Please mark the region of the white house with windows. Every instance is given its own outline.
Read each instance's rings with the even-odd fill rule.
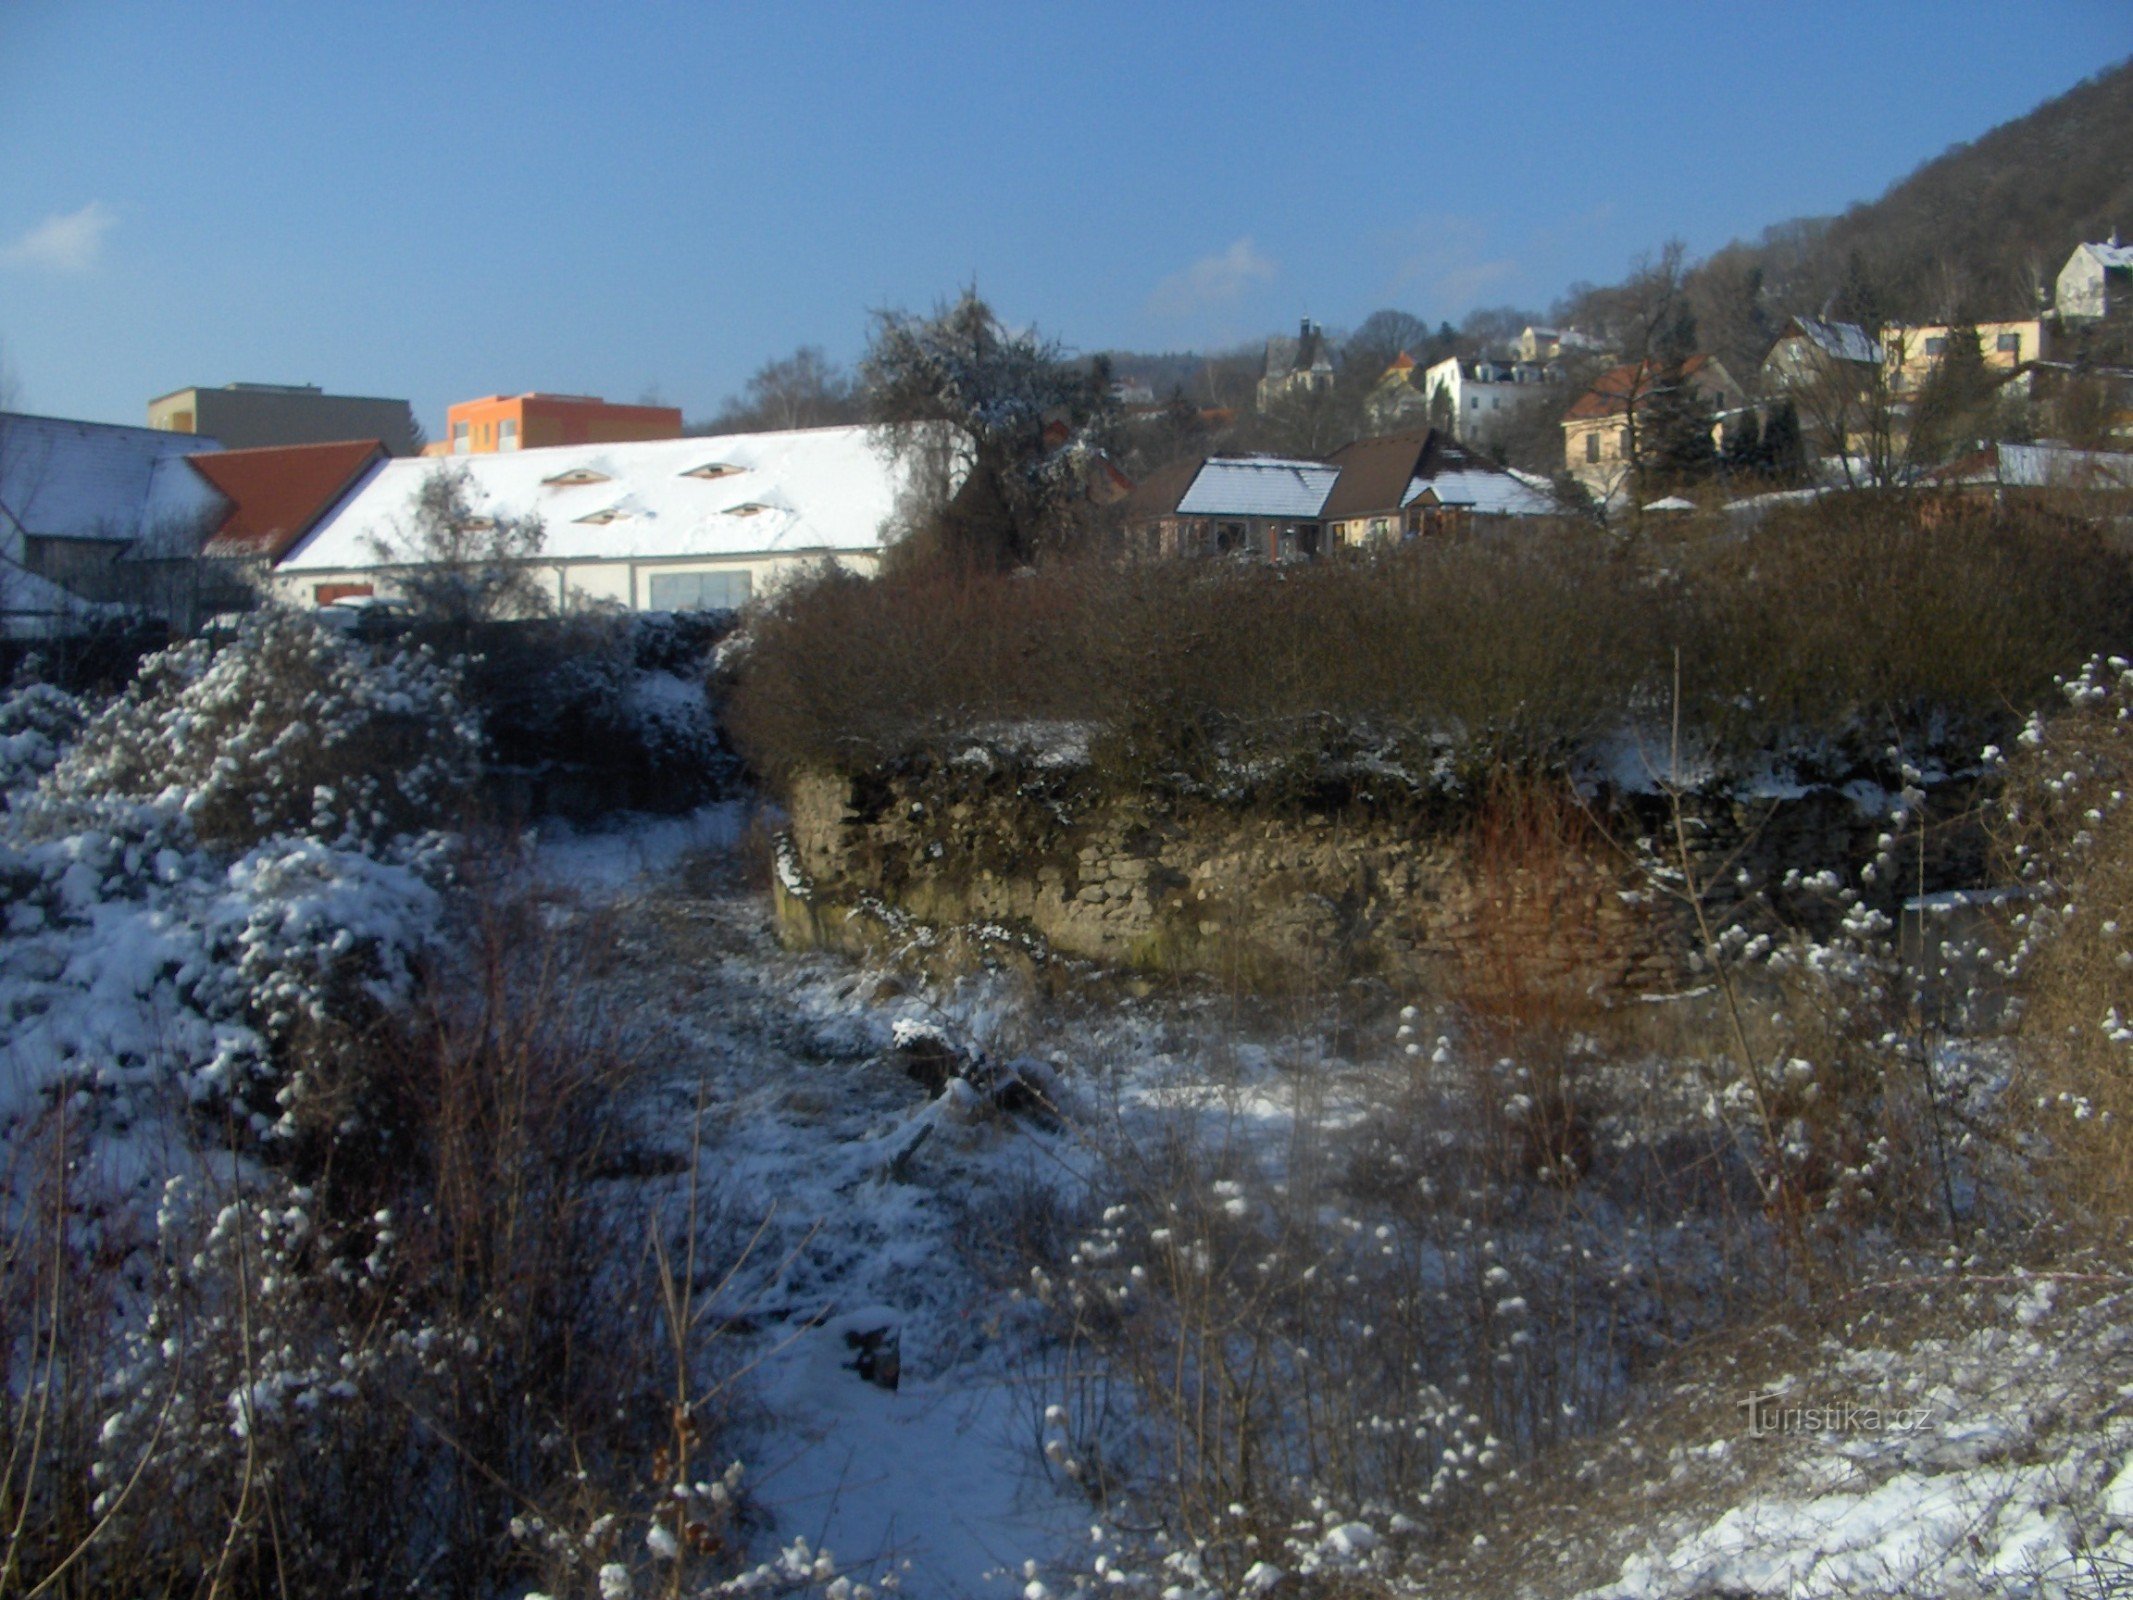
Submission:
[[[1479,449],[1498,442],[1527,408],[1552,402],[1559,406],[1566,397],[1563,368],[1552,362],[1452,357],[1427,368],[1421,390],[1428,397],[1430,418],[1447,424],[1458,440]]]
[[[533,566],[560,611],[605,605],[637,611],[737,607],[801,567],[827,559],[861,573],[874,571],[904,477],[861,426],[612,444],[563,446],[446,458],[393,459],[382,462],[273,570],[275,589],[289,603],[316,605],[359,596],[393,597],[401,576],[422,559],[416,507],[425,481],[440,471],[464,475],[467,502],[479,516],[541,519],[545,535]]]
[[[2106,241],[2077,244],[2056,280],[2056,308],[2061,318],[2071,321],[2102,319],[2133,300],[2133,245],[2123,244],[2115,228]]]

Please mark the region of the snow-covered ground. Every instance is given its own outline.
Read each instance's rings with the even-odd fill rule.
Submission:
[[[860,1574],[903,1572],[909,1593],[950,1597],[1011,1592],[997,1575],[1052,1557],[1087,1526],[1087,1501],[1049,1474],[1031,1439],[1043,1406],[1011,1334],[1014,1315],[983,1268],[983,1219],[1003,1198],[1075,1168],[1071,1135],[1029,1119],[969,1111],[951,1095],[932,1100],[892,1059],[897,1023],[948,1024],[965,1038],[985,1029],[1000,1003],[985,985],[928,999],[838,958],[788,955],[774,945],[762,899],[740,884],[729,856],[744,819],[734,807],[712,807],[691,817],[544,840],[539,870],[587,913],[613,916],[621,951],[613,998],[657,1023],[656,1063],[644,1081],[645,1111],[680,1157],[692,1150],[699,1093],[705,1110],[700,1162],[730,1271],[703,1302],[706,1324],[719,1327],[742,1406],[738,1441],[752,1494],[775,1518],[779,1538],[802,1536]],[[857,1339],[886,1333],[901,1363],[894,1389],[859,1374]]]
[[[1582,1568],[1519,1559],[1516,1574],[1456,1591],[1678,1600],[1715,1595],[2123,1594],[2133,1561],[2133,1318],[2121,1280],[2026,1280],[1967,1261],[1923,1268],[1960,1317],[1878,1327],[1753,1370],[1778,1409],[1865,1402],[1917,1410],[1929,1427],[1706,1426],[1671,1437],[1634,1426],[1639,1381],[1623,1349],[1668,1350],[1714,1331],[1731,1260],[1688,1214],[1644,1214],[1596,1180],[1570,1195],[1521,1177],[1509,1207],[1434,1190],[1473,1181],[1424,1086],[1451,1046],[1397,994],[1266,1004],[1006,958],[949,975],[780,948],[748,865],[750,814],[729,803],[684,816],[545,830],[515,860],[552,926],[594,929],[607,956],[574,997],[628,1030],[638,1182],[670,1197],[700,1188],[713,1219],[692,1310],[724,1376],[721,1448],[739,1458],[765,1550],[802,1538],[853,1577],[927,1596],[1257,1593],[1293,1574],[1340,1568],[1390,1594],[1449,1593],[1455,1565],[1427,1493],[1300,1494],[1282,1547],[1220,1570],[1184,1546],[1133,1547],[1150,1529],[1084,1490],[1073,1454],[1095,1438],[1121,1482],[1136,1469],[1132,1416],[1098,1439],[1061,1426],[1087,1370],[1062,1370],[1055,1302],[1029,1286],[1032,1232],[1066,1294],[1118,1295],[1213,1245],[1234,1249],[1241,1283],[1273,1242],[1308,1251],[1296,1278],[1344,1275],[1311,1339],[1270,1342],[1281,1387],[1321,1354],[1352,1361],[1404,1339],[1387,1368],[1436,1409],[1361,1418],[1375,1434],[1410,1430],[1476,1500],[1525,1494],[1517,1451],[1472,1425],[1492,1381],[1549,1405],[1526,1420],[1553,1482],[1577,1485],[1562,1520],[1495,1528],[1493,1549],[1552,1554],[1571,1545],[1578,1519],[1606,1525]],[[73,732],[57,703],[18,708],[0,738],[19,804],[0,843],[8,900],[0,938],[0,1126],[65,1103],[100,1194],[152,1214],[161,1179],[184,1170],[184,1099],[231,1095],[268,1053],[268,1035],[352,975],[376,1005],[398,1003],[443,923],[431,841],[376,853],[295,833],[219,854],[148,802],[32,815],[25,789]],[[1614,1104],[1691,1136],[1706,1089],[1644,1057],[1618,1064]],[[1612,1342],[1587,1370],[1549,1371],[1550,1351],[1582,1359],[1600,1346],[1580,1322],[1560,1341],[1533,1309],[1564,1286],[1611,1297],[1592,1322]],[[911,1041],[937,1040],[970,1071],[940,1091],[913,1078]],[[1156,1151],[1192,1153],[1170,1177],[1131,1193],[1134,1161]],[[1586,1433],[1579,1404],[1597,1392],[1625,1422]],[[987,1073],[1040,1091],[1033,1104],[988,1100]],[[1593,1144],[1639,1134],[1602,1110]],[[1350,1324],[1396,1308],[1396,1334]],[[1460,1347],[1462,1315],[1495,1330]]]
[[[681,1140],[702,1082],[708,1114],[702,1161],[745,1258],[713,1299],[754,1407],[743,1427],[753,1484],[779,1525],[871,1573],[901,1567],[913,1592],[951,1596],[1078,1587],[1101,1516],[1042,1456],[1048,1392],[1037,1321],[1005,1294],[990,1223],[1037,1191],[1069,1196],[1094,1167],[1097,1118],[1118,1129],[1142,1114],[1274,1151],[1295,1137],[1299,1113],[1336,1132],[1367,1127],[1384,1080],[1333,1053],[1311,1029],[1287,1035],[1171,1000],[1046,1001],[1004,972],[930,984],[835,957],[784,952],[727,857],[738,824],[725,812],[547,853],[574,895],[617,912],[630,953],[618,982],[661,1008],[667,1060],[649,1089]],[[2042,1280],[1970,1291],[1961,1330],[1822,1351],[1819,1364],[1766,1386],[1786,1406],[1862,1403],[1914,1407],[1926,1426],[1817,1431],[1789,1416],[1780,1434],[1751,1437],[1744,1417],[1686,1447],[1610,1464],[1604,1501],[1658,1495],[1646,1526],[1605,1511],[1621,1568],[1590,1600],[1688,1600],[1707,1595],[2005,1594],[2072,1596],[2120,1592],[2133,1558],[2133,1319],[2119,1297],[2068,1297]],[[934,1099],[900,1072],[893,1046],[899,1024],[933,1029],[1005,1056],[1039,1047],[1086,1126],[973,1111],[952,1094]],[[1380,1529],[1341,1520],[1325,1536],[1332,1555],[1372,1556],[1390,1593],[1432,1593],[1429,1545],[1379,1550]],[[891,1392],[861,1377],[853,1337],[887,1329],[900,1341],[901,1383]],[[1514,1592],[1557,1594],[1534,1562]],[[647,870],[630,880],[613,863],[642,860]]]

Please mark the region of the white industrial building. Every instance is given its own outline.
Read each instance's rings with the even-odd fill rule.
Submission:
[[[417,507],[426,481],[441,470],[463,475],[466,505],[478,518],[539,518],[545,535],[531,560],[559,610],[605,604],[631,610],[685,610],[738,606],[801,566],[828,559],[862,573],[875,569],[903,478],[866,427],[851,426],[628,443],[553,447],[437,460],[397,459],[382,462],[275,567],[272,581],[284,601],[311,605],[359,595],[393,596],[400,576],[423,559]]]

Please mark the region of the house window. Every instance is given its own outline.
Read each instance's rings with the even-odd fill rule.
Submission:
[[[1477,395],[1470,398],[1470,409],[1478,411],[1481,405],[1480,397]]]
[[[1996,341],[1996,348],[1998,352],[2015,356],[2019,359],[2022,339],[2017,331],[1998,334]]]
[[[517,419],[506,419],[500,423],[499,449],[503,451],[512,451],[519,448],[518,424]]]
[[[451,451],[455,454],[468,453],[470,445],[470,435],[469,424],[463,420],[450,424]]]
[[[1585,458],[1588,463],[1597,463],[1600,458],[1600,438],[1598,432],[1588,432],[1585,437]]]
[[[547,486],[560,487],[591,485],[609,481],[608,476],[589,468],[578,467],[569,469],[543,480]]]
[[[738,474],[745,469],[729,463],[713,462],[686,471],[681,475],[700,479],[711,480]]]
[[[1946,351],[1947,341],[1945,337],[1936,336],[1927,338],[1925,342],[1925,352],[1927,356],[1932,357],[1943,355]]]
[[[692,611],[736,609],[747,602],[751,593],[751,574],[746,570],[657,574],[651,576],[649,588],[649,609],[656,611]]]

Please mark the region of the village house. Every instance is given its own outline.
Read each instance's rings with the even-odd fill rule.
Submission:
[[[1711,414],[1714,445],[1729,414],[1737,414],[1749,404],[1744,391],[1716,357],[1699,352],[1672,369],[1649,361],[1621,365],[1607,371],[1571,405],[1562,422],[1566,470],[1597,498],[1606,501],[1625,485],[1635,462],[1641,413],[1655,392],[1670,382],[1682,382]]]
[[[1548,362],[1581,355],[1598,356],[1604,353],[1604,346],[1600,340],[1577,329],[1564,329],[1527,325],[1513,343],[1513,353],[1519,360],[1527,362]]]
[[[1321,326],[1307,317],[1301,320],[1299,334],[1293,338],[1276,335],[1267,341],[1263,372],[1257,386],[1257,403],[1262,412],[1282,398],[1297,394],[1316,394],[1332,390],[1336,375],[1332,357],[1332,347]]]
[[[1483,449],[1501,442],[1528,408],[1561,404],[1565,380],[1563,368],[1554,362],[1516,361],[1479,357],[1450,357],[1426,369],[1423,382],[1431,419],[1449,428],[1461,442]]]
[[[1890,394],[1902,400],[1914,397],[1948,352],[1951,338],[1961,336],[1963,328],[1955,324],[1891,324],[1883,326],[1880,339]],[[2051,324],[2041,318],[1973,323],[1985,369],[2003,377],[2012,376],[2031,363],[2050,358]]]
[[[328,394],[315,385],[232,383],[219,388],[187,387],[153,399],[148,406],[148,423],[151,428],[207,436],[229,449],[238,449],[377,438],[393,455],[414,455],[419,433],[407,400]]]
[[[1144,553],[1163,556],[1241,555],[1274,561],[1319,554],[1323,541],[1322,513],[1340,470],[1316,459],[1263,456],[1207,456],[1180,461],[1149,475],[1124,502],[1124,516],[1130,539]]]
[[[493,395],[454,404],[448,409],[446,438],[427,447],[425,454],[467,455],[571,445],[678,439],[682,432],[682,413],[678,407],[616,404],[591,396],[531,392],[512,396]]]
[[[1836,384],[1862,398],[1872,393],[1883,358],[1883,348],[1866,330],[1855,324],[1795,316],[1788,321],[1762,363],[1762,382],[1766,393],[1807,390]]]
[[[2077,500],[2081,515],[2116,517],[2122,526],[2133,509],[2133,453],[2078,450],[2063,445],[1996,443],[1943,465],[1930,476],[1934,485],[1968,499],[1985,499],[1997,505],[2025,502],[2049,505]]]
[[[1426,428],[1353,442],[1324,459],[1262,456],[1211,456],[1183,460],[1152,474],[1126,499],[1124,511],[1130,544],[1142,553],[1160,556],[1230,555],[1278,562],[1434,535],[1463,533],[1557,512],[1550,495],[1532,483],[1480,459],[1441,429]]]
[[[1427,394],[1418,381],[1420,370],[1413,357],[1404,350],[1397,354],[1375,381],[1364,402],[1365,423],[1378,433],[1390,432],[1410,422],[1421,423],[1428,419],[1429,402]]]
[[[417,506],[426,483],[440,471],[462,475],[466,502],[478,520],[538,518],[545,532],[538,554],[527,560],[559,611],[596,607],[661,611],[736,607],[812,564],[829,561],[861,573],[873,572],[904,478],[861,425],[702,438],[485,452],[454,460],[392,460],[377,464],[272,568],[273,589],[290,603],[313,605],[359,596],[393,597],[403,575],[426,559]]]
[[[0,412],[0,606],[7,631],[15,635],[69,632],[88,617],[132,609],[166,617],[183,629],[194,624],[203,605],[195,559],[208,530],[224,509],[219,495],[189,465],[190,458],[222,449],[218,440],[190,433]]]
[[[2100,320],[2133,302],[2133,245],[2122,244],[2115,229],[2105,242],[2077,244],[2056,280],[2055,309],[2062,320]]]
[[[1353,549],[1411,538],[1470,533],[1505,520],[1552,516],[1559,511],[1550,494],[1521,477],[1479,457],[1440,428],[1425,428],[1356,441],[1335,451],[1328,459],[1341,473],[1322,511],[1328,529],[1330,549]]]
[[[190,457],[188,465],[214,489],[222,502],[221,513],[210,524],[201,554],[210,561],[224,564],[233,575],[261,577],[390,457],[382,441],[366,439],[322,444],[225,451]]]

